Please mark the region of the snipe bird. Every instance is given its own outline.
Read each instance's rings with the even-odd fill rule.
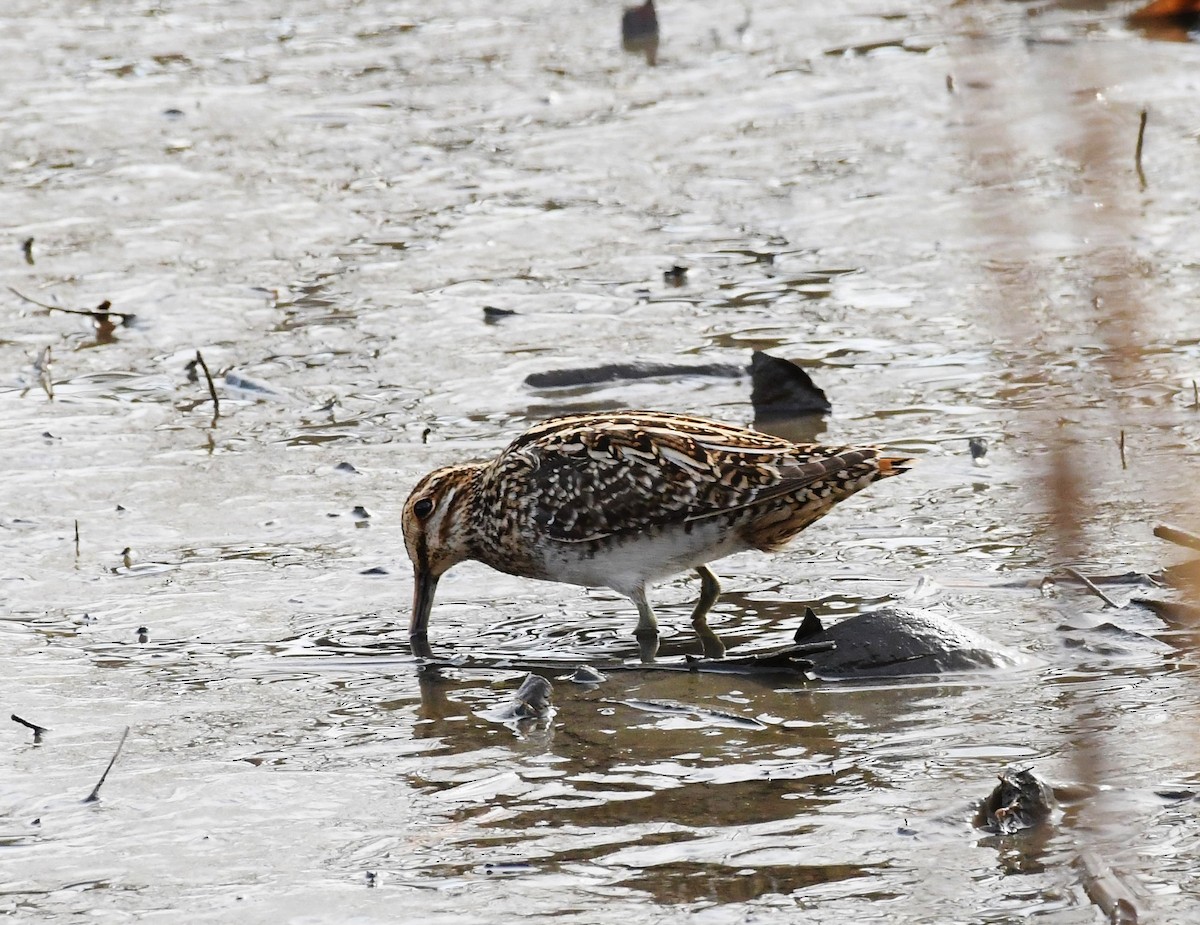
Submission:
[[[690,416],[648,411],[624,411],[559,417],[533,426],[490,461],[445,467],[427,474],[412,491],[403,509],[403,534],[416,579],[409,636],[415,653],[429,655],[427,624],[439,578],[455,564],[471,558],[511,575],[612,589],[632,600],[639,613],[636,635],[643,660],[653,660],[658,644],[658,625],[646,593],[648,584],[693,569],[701,580],[700,597],[691,618],[707,657],[722,657],[725,648],[707,623],[707,613],[720,594],[719,582],[706,563],[743,550],[776,551],[846,498],[875,481],[905,471],[910,459],[885,455],[877,448],[798,444],[741,427]]]

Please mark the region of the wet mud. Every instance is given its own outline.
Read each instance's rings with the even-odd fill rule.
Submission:
[[[0,29],[6,100],[0,122],[0,690],[0,772],[0,915],[17,921],[380,922],[937,922],[1191,920],[1197,891],[1195,603],[1189,590],[1092,580],[1110,601],[1062,573],[1154,575],[1192,555],[1152,535],[1159,522],[1196,532],[1193,461],[1200,450],[1195,34],[1130,23],[1134,3],[657,4],[654,56],[623,50],[622,4],[158,3],[13,2]],[[714,564],[725,591],[708,618],[734,660],[788,648],[809,607],[828,628],[878,612],[924,612],[1015,658],[982,670],[824,679],[810,673],[608,670],[637,660],[633,607],[612,593],[516,579],[466,563],[443,579],[430,631],[438,670],[423,670],[406,642],[412,584],[398,517],[409,488],[433,467],[490,457],[533,422],[563,412],[652,407],[751,425],[757,418],[745,369],[756,350],[796,362],[833,410],[760,426],[800,440],[880,444],[919,461],[911,472],[852,499],[778,555],[742,554]],[[1003,767],[1033,768],[1060,800],[1051,824],[1008,835],[975,828],[975,808]],[[684,575],[655,590],[666,665],[698,654],[689,619],[696,583]],[[526,383],[556,369],[722,367],[740,375],[621,377],[544,389]],[[533,661],[551,696],[516,696]]]

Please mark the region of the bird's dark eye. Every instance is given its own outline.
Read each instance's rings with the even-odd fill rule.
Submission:
[[[432,512],[434,508],[434,504],[432,500],[428,498],[422,498],[415,503],[413,509],[415,516],[422,520],[428,517]]]

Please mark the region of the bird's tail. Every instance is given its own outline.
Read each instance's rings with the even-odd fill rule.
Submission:
[[[880,478],[885,478],[900,474],[909,470],[915,462],[913,458],[907,457],[880,456],[877,460]]]

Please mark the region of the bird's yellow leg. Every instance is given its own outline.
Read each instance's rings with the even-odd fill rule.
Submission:
[[[640,588],[630,597],[638,608],[639,618],[634,634],[638,641],[640,658],[645,663],[653,662],[657,653],[659,645],[659,635],[656,617],[646,597],[645,588]]]
[[[725,654],[725,645],[707,624],[707,614],[720,595],[720,583],[708,566],[701,565],[695,570],[701,581],[700,596],[692,616],[692,623],[702,644],[704,656],[708,658],[722,658]]]

